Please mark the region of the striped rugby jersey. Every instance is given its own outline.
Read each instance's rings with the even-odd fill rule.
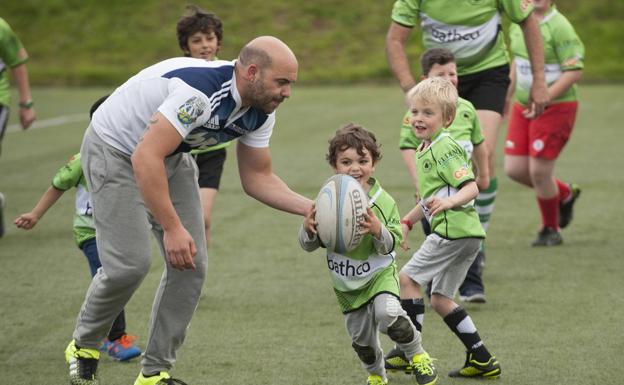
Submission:
[[[254,147],[268,147],[275,119],[274,113],[268,114],[254,107],[241,108],[241,98],[236,86],[234,67],[235,61],[209,61],[185,57],[179,57],[166,60],[146,68],[117,88],[93,115],[91,124],[96,132],[105,142],[128,155],[132,154],[150,119],[157,111],[164,115],[184,139],[180,145],[173,153],[188,152],[194,149],[204,149],[239,138],[242,143]]]

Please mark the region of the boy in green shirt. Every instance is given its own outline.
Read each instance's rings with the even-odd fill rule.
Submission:
[[[38,222],[44,215],[66,191],[76,187],[75,210],[73,228],[75,242],[84,254],[89,264],[91,276],[93,277],[101,266],[96,241],[96,234],[90,197],[82,170],[80,152],[71,157],[67,164],[60,168],[54,177],[52,183],[31,211],[20,215],[13,222],[19,228],[29,230],[35,227]],[[122,361],[127,361],[142,354],[140,348],[134,344],[136,337],[126,333],[125,311],[123,309],[114,321],[107,337],[100,346],[100,350],[108,352],[109,356],[115,360]],[[97,101],[91,108],[90,114],[92,114],[106,97]]]
[[[490,175],[488,161],[488,151],[475,108],[471,102],[459,96],[455,118],[447,130],[453,139],[463,147],[468,157],[477,170],[476,181],[482,197],[487,195],[487,190],[490,183]],[[444,78],[449,81],[456,87],[458,86],[458,73],[454,54],[445,48],[431,48],[423,53],[421,59],[422,79],[435,76]],[[486,303],[486,298],[482,275],[482,268],[485,256],[483,243],[481,249],[470,268],[464,281],[459,290],[461,300],[465,302],[478,303]],[[405,115],[401,126],[399,147],[400,147],[403,160],[417,189],[416,165],[414,161],[416,150],[421,142],[415,135],[410,123],[411,112],[408,110]],[[481,224],[486,232],[489,222],[489,215],[480,213],[487,211],[492,202],[487,199],[481,200],[477,198],[475,205]],[[423,218],[422,223],[426,236],[430,233],[429,223]]]
[[[473,202],[479,192],[472,169],[464,150],[443,128],[449,126],[455,117],[458,96],[456,88],[447,80],[437,77],[423,80],[409,92],[407,97],[412,116],[411,123],[416,137],[423,141],[418,149],[416,162],[418,182],[421,199],[413,209],[401,220],[403,235],[403,248],[408,249],[405,240],[414,222],[426,217],[430,224],[432,232],[406,265],[401,270],[399,275],[402,304],[405,308],[422,301],[421,286],[432,283],[431,305],[466,347],[467,355],[464,366],[448,374],[452,377],[481,377],[494,378],[500,376],[502,370],[497,360],[485,347],[470,316],[453,299],[479,249],[481,241],[485,238],[485,232],[479,221]],[[422,324],[422,314],[420,319],[413,319],[414,323]]]
[[[10,68],[12,77],[17,86],[19,94],[19,115],[22,128],[26,129],[30,127],[36,117],[34,106],[31,95],[28,73],[26,63],[28,59],[28,55],[20,40],[11,27],[4,19],[0,18],[0,151],[3,137],[8,125],[10,106],[11,93],[8,73]],[[3,214],[3,210],[5,205],[5,196],[0,192],[0,238],[4,235],[5,231]]]
[[[394,200],[371,175],[381,156],[375,136],[360,126],[351,123],[340,128],[330,142],[327,159],[336,173],[349,175],[356,179],[367,193],[369,206],[360,225],[364,235],[362,242],[353,250],[341,255],[328,249],[326,258],[336,296],[344,314],[347,330],[352,339],[352,345],[368,375],[367,385],[382,385],[387,383],[383,352],[378,339],[379,332],[386,334],[405,352],[417,383],[421,385],[433,385],[437,380],[437,372],[430,358],[421,345],[421,336],[399,303],[399,287],[395,260],[396,248],[402,240],[399,211]],[[299,236],[301,247],[310,252],[322,246],[316,232],[315,210],[305,217]],[[353,269],[339,269],[334,266],[353,266]]]

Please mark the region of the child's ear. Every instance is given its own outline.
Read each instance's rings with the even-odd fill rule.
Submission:
[[[445,123],[444,127],[447,128],[451,125],[455,117],[456,116],[451,116],[447,118],[445,118]]]

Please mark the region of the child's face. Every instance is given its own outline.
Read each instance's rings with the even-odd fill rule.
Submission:
[[[421,140],[429,141],[434,134],[439,130],[447,126],[451,123],[452,119],[444,119],[441,106],[437,104],[428,103],[417,97],[410,100],[410,108],[411,114],[410,123],[414,132],[416,137]]]
[[[374,164],[372,158],[368,149],[363,148],[363,155],[359,155],[357,149],[351,147],[344,150],[339,150],[336,155],[336,161],[335,172],[338,174],[345,174],[350,176],[357,180],[362,186],[366,188],[368,179],[370,178],[374,171]]]
[[[205,33],[201,31],[199,31],[189,36],[187,43],[188,49],[185,53],[194,58],[199,58],[210,61],[215,59],[219,46],[218,38],[214,32]]]
[[[432,66],[429,72],[426,77],[441,77],[447,80],[453,84],[457,89],[458,83],[458,78],[456,66],[456,63],[452,62],[442,65],[437,63]]]

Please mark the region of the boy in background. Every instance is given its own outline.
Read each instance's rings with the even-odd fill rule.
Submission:
[[[527,50],[523,36],[516,26],[510,26],[511,51],[514,57],[510,71],[511,83],[508,94],[508,100],[513,92],[517,101],[512,108],[505,148],[505,172],[514,181],[534,189],[542,219],[542,228],[531,246],[555,246],[563,242],[559,229],[568,227],[573,215],[573,206],[581,191],[578,185],[565,183],[554,177],[556,160],[569,139],[575,122],[578,105],[576,84],[582,77],[583,63],[585,51],[584,46],[570,22],[561,14],[550,0],[534,0],[534,14],[538,20],[544,45],[545,59],[545,76],[551,101],[544,113],[538,116],[531,114],[528,106],[529,90],[534,80],[531,74],[531,64],[527,58]]]
[[[19,95],[19,104],[18,102],[20,121],[23,129],[29,128],[36,118],[34,107],[34,103],[32,99],[28,74],[26,63],[29,57],[20,40],[11,27],[4,19],[0,18],[0,152],[3,137],[7,128],[9,117],[11,101],[11,94],[9,78],[7,69],[10,69],[12,77],[16,84]],[[3,212],[5,204],[5,197],[0,191],[0,239],[5,232]]]
[[[330,269],[334,290],[345,319],[347,330],[352,340],[352,345],[368,374],[367,385],[383,385],[387,383],[383,352],[379,343],[379,332],[387,334],[405,353],[417,383],[421,385],[433,385],[437,380],[437,372],[430,358],[421,345],[421,336],[399,303],[399,288],[395,261],[396,249],[402,238],[399,221],[400,217],[395,201],[372,175],[381,156],[375,136],[360,126],[351,123],[341,127],[330,141],[327,159],[336,173],[350,175],[358,181],[367,194],[369,206],[360,225],[365,235],[360,245],[353,250],[344,254],[327,250],[328,265],[347,263],[356,267],[354,271],[367,270],[357,268],[364,264],[375,267],[358,276],[341,271]],[[299,234],[300,246],[309,253],[322,246],[316,232],[315,210],[306,216]]]
[[[411,122],[415,135],[423,142],[416,151],[418,188],[421,198],[414,208],[401,219],[403,238],[402,248],[407,249],[407,235],[414,223],[425,216],[429,222],[432,230],[418,250],[401,270],[399,275],[402,306],[408,307],[422,300],[421,287],[431,282],[431,305],[465,346],[467,354],[464,366],[449,373],[450,377],[474,377],[495,378],[500,376],[502,370],[497,360],[484,345],[471,318],[463,308],[454,302],[453,298],[478,252],[485,233],[472,202],[479,194],[472,168],[464,150],[443,128],[449,126],[455,117],[458,97],[456,87],[446,80],[435,76],[422,81],[408,93],[407,98],[411,113]],[[417,315],[411,321],[418,323]]]
[[[29,230],[35,227],[38,222],[45,214],[67,190],[76,187],[75,209],[73,228],[74,238],[78,247],[84,254],[89,264],[91,276],[93,277],[101,266],[96,241],[96,234],[90,197],[82,170],[80,152],[71,157],[67,164],[58,170],[52,181],[51,185],[42,196],[34,208],[29,212],[19,215],[13,222],[19,228]],[[106,339],[102,343],[100,350],[108,352],[110,357],[119,361],[126,361],[141,355],[141,349],[134,344],[135,336],[126,334],[125,311],[122,310],[114,321]],[[97,101],[91,108],[90,116],[105,99],[105,97]]]
[[[187,8],[190,12],[179,20],[176,27],[178,43],[185,56],[203,59],[209,61],[217,60],[216,55],[220,49],[223,37],[222,21],[214,14],[205,11],[194,5],[189,5]],[[212,212],[217,195],[226,157],[226,148],[232,142],[227,142],[203,149],[199,149],[191,152],[197,164],[199,171],[198,180],[204,220],[206,242],[209,247]],[[214,124],[208,121],[207,125]]]

